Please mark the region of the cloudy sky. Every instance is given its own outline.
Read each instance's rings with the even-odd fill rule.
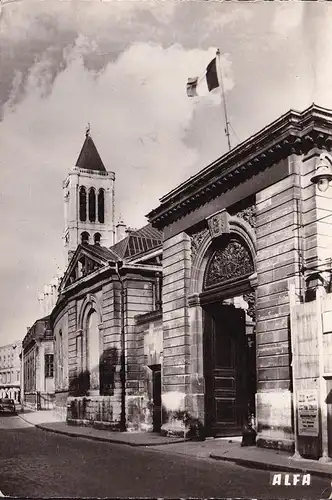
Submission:
[[[199,75],[214,56],[217,46],[221,51],[231,130],[232,146],[237,144],[291,108],[303,109],[312,103],[332,107],[331,3],[259,2],[156,1],[44,0],[2,0],[0,18],[0,201],[2,232],[0,270],[0,344],[21,338],[40,314],[37,298],[43,287],[64,264],[62,236],[63,230],[63,204],[62,181],[75,162],[83,142],[87,123],[91,122],[91,134],[107,169],[116,172],[116,219],[121,212],[127,225],[138,228],[146,223],[144,215],[156,206],[162,195],[224,153],[227,149],[219,94],[192,100],[185,95],[187,77]]]

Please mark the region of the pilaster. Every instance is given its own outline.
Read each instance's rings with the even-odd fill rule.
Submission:
[[[175,417],[177,411],[185,410],[186,400],[186,394],[190,393],[191,382],[190,369],[190,355],[191,351],[189,325],[189,315],[187,299],[188,295],[191,264],[190,253],[191,245],[189,235],[182,233],[164,242],[163,255],[163,312],[163,358],[164,362],[162,368],[162,402],[165,420],[162,427],[163,432],[184,432],[183,425]]]

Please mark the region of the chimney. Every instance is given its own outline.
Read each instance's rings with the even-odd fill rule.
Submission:
[[[121,216],[120,215],[119,221],[116,226],[116,242],[118,242],[125,238],[126,236],[126,226]]]

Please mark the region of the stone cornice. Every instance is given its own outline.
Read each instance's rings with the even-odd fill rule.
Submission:
[[[53,340],[53,333],[50,327],[49,322],[49,316],[45,316],[44,318],[41,318],[35,321],[33,325],[29,330],[22,341],[22,347],[23,351],[25,350],[33,343],[46,340]],[[40,329],[38,329],[39,325],[42,325]]]
[[[161,319],[162,317],[162,311],[160,310],[154,310],[147,313],[136,315],[135,318],[136,324],[143,324],[148,323],[152,321],[156,321]]]
[[[50,315],[52,328],[61,311],[67,306],[68,302],[86,294],[86,288],[93,290],[101,289],[103,285],[112,280],[119,284],[118,278],[116,274],[115,269],[105,264],[103,267],[75,281],[62,289],[57,302]],[[121,269],[122,276],[124,283],[128,280],[134,279],[135,275],[140,274],[144,274],[146,278],[153,277],[160,273],[162,270],[162,265],[155,265],[139,263],[137,264],[125,263]]]
[[[329,152],[332,147],[332,111],[313,104],[303,112],[291,110],[220,158],[183,183],[160,199],[160,205],[146,216],[155,227],[160,229],[172,223],[203,204],[267,168],[293,154],[305,154],[314,147],[323,148]]]

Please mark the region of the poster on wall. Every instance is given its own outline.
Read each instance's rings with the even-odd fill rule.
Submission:
[[[318,436],[319,432],[319,424],[318,401],[318,396],[316,391],[304,390],[298,392],[298,398],[297,396],[298,406],[298,434],[301,436]]]

